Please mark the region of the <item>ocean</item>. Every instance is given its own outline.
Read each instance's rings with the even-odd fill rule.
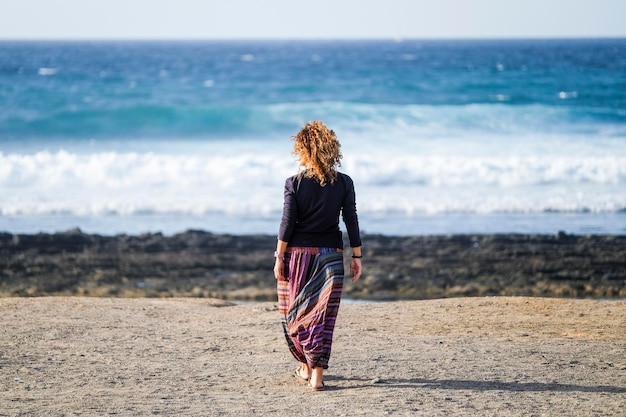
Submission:
[[[387,235],[497,233],[626,234],[626,39],[567,40],[239,41],[137,42],[0,42],[0,231],[15,233],[59,232],[74,228],[105,235],[161,232],[168,235],[191,229],[234,234],[276,234],[280,220],[284,179],[298,171],[290,139],[307,120],[322,120],[338,134],[344,156],[340,170],[354,178],[361,229],[366,233]]]

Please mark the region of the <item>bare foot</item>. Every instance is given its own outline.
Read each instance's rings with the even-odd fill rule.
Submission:
[[[301,364],[301,365],[295,372],[295,377],[300,380],[304,382],[308,382],[310,380],[311,376],[310,368],[309,368],[308,364]]]
[[[324,389],[323,378],[323,368],[319,367],[317,367],[312,369],[311,376],[309,383],[311,389],[316,390],[322,390]]]

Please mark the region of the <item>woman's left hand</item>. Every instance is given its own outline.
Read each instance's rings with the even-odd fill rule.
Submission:
[[[281,257],[276,257],[274,269],[274,274],[276,279],[279,280],[283,281],[285,280],[284,273],[284,259]]]

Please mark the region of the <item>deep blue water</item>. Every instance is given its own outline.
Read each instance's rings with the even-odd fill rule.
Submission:
[[[99,233],[150,230],[178,231],[194,226],[216,231],[273,233],[280,214],[283,178],[298,170],[290,154],[289,138],[307,121],[320,118],[336,131],[345,151],[343,169],[355,179],[363,229],[381,233],[549,232],[563,229],[576,233],[626,233],[626,39],[582,40],[428,41],[164,42],[0,42],[0,229],[19,231],[52,231],[76,225]]]

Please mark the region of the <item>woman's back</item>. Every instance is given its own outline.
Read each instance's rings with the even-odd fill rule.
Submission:
[[[352,181],[347,175],[338,173],[336,181],[328,182],[322,187],[316,178],[309,178],[303,175],[291,177],[286,181],[286,192],[293,192],[291,205],[295,202],[297,215],[293,227],[293,232],[290,242],[293,246],[312,246],[343,247],[342,236],[339,227],[339,217],[342,209],[348,199],[347,195],[353,191]]]

